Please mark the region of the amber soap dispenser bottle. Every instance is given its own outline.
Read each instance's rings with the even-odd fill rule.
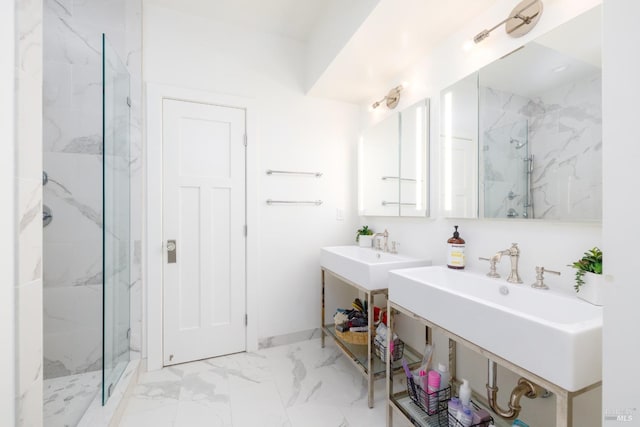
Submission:
[[[447,242],[448,251],[447,256],[447,267],[454,269],[464,269],[465,265],[465,239],[460,238],[457,225],[455,225],[455,230],[452,237]]]

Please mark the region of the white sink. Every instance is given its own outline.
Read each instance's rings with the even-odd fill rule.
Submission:
[[[407,269],[390,273],[389,300],[467,340],[569,391],[575,391],[602,380],[602,308],[592,305],[573,296],[551,291],[536,290],[525,284],[519,285],[510,284],[504,279],[491,279],[482,274],[452,270],[442,266]]]
[[[322,248],[320,260],[321,266],[345,278],[369,291],[388,288],[388,272],[393,269],[398,269],[431,265],[429,260],[413,258],[402,255],[386,253],[356,246],[336,246]]]

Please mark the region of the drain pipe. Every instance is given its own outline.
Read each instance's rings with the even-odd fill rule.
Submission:
[[[494,412],[501,417],[509,420],[514,419],[519,415],[521,408],[520,403],[520,399],[524,396],[531,399],[537,398],[541,390],[539,386],[528,380],[521,377],[518,381],[518,385],[512,390],[508,404],[509,410],[501,409],[497,402],[497,395],[498,391],[497,380],[497,363],[488,358],[488,382],[486,386],[487,390],[487,396],[489,405]]]

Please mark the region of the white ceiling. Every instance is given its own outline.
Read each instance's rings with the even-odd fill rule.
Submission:
[[[320,77],[308,84],[310,95],[335,99],[356,103],[368,103],[384,89],[388,89],[389,81],[423,58],[442,40],[462,27],[475,16],[495,4],[497,0],[369,0],[361,2],[372,5],[373,10],[363,22],[353,22],[353,35],[338,52]],[[340,8],[341,2],[354,0],[145,0],[153,3],[210,19],[292,38],[304,42],[308,42],[318,24]]]
[[[287,37],[303,42],[307,41],[315,26],[316,22],[328,7],[330,1],[324,0],[148,0],[149,2],[171,8],[178,8],[183,12],[209,18],[216,21],[222,21],[229,24],[233,24]]]
[[[357,103],[370,103],[377,97],[381,97],[389,88],[389,81],[426,56],[445,38],[458,31],[474,17],[492,6],[497,0],[381,0],[377,6],[309,92],[313,95],[332,98]]]

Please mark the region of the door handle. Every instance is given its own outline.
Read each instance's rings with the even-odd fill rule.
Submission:
[[[176,259],[177,249],[176,240],[167,240],[167,263],[176,263]]]

